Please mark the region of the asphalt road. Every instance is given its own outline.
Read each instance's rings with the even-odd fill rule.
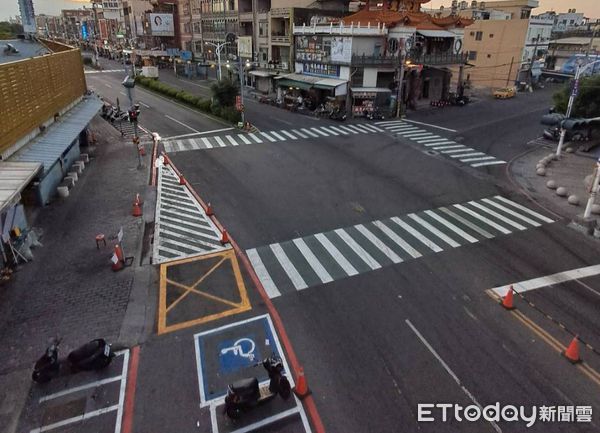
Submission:
[[[418,403],[510,404],[527,406],[585,404],[598,408],[597,384],[578,372],[550,346],[501,307],[484,292],[492,287],[596,263],[597,245],[566,227],[566,220],[558,221],[467,245],[304,289],[285,293],[273,299],[304,367],[327,431],[400,431],[523,432],[524,423],[443,422],[417,423]],[[428,154],[411,140],[386,134],[337,136],[174,153],[171,158],[205,200],[212,202],[219,218],[245,250],[376,220],[502,195],[545,216],[551,216],[508,187],[505,165],[474,168],[440,154]],[[527,141],[539,135],[539,116],[549,104],[549,92],[520,96],[491,108],[486,101],[442,113],[449,118],[437,125],[458,131],[446,135],[475,149],[508,161],[527,149]],[[598,431],[598,425],[537,422],[529,431]],[[409,119],[434,124],[440,113],[410,115]],[[296,128],[313,125],[298,115]],[[563,345],[568,343],[566,336],[557,334]],[[422,126],[442,135],[449,132]]]

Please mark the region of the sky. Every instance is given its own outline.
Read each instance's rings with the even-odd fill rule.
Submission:
[[[600,0],[539,0],[541,6],[534,11],[534,15],[548,10],[554,10],[558,12],[565,12],[570,8],[576,8],[578,12],[584,12],[587,17],[594,18],[600,18]],[[89,0],[33,0],[36,14],[60,15],[60,9],[78,8],[84,5],[89,6],[90,4]],[[18,4],[18,0],[0,0],[0,20],[5,20],[19,13]],[[432,0],[424,7],[438,9],[441,5],[450,6],[452,0]]]

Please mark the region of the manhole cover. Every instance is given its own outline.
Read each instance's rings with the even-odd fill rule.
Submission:
[[[439,152],[432,150],[428,150],[423,153],[425,153],[429,155],[438,155],[439,153]]]

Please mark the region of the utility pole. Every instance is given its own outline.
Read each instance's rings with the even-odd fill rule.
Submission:
[[[242,59],[240,54],[239,39],[238,42],[238,62],[240,86],[240,91],[241,113],[241,120],[243,125],[245,125],[245,116],[244,95],[243,72],[243,68]]]
[[[536,55],[537,51],[538,44],[540,40],[541,35],[538,34],[538,35],[535,40],[534,51],[533,51],[530,63],[529,74],[530,87],[532,90],[533,86],[533,69]]]
[[[509,85],[510,80],[514,63],[514,55],[511,59],[511,62],[508,74],[507,76],[506,87],[510,86]]]
[[[398,71],[398,81],[396,98],[397,100],[396,115],[397,119],[401,117],[402,112],[403,86],[404,77],[405,71],[405,63],[406,53],[404,48],[402,46],[399,59],[400,63]]]
[[[222,49],[230,42],[217,43],[214,43],[206,41],[205,44],[215,47],[215,51],[217,56],[218,78],[220,82],[222,78],[221,63],[221,53]]]

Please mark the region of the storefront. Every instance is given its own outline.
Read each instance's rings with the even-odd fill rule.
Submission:
[[[251,77],[251,81],[250,86],[255,88],[258,91],[267,94],[271,93],[273,91],[272,84],[272,78],[278,74],[275,72],[259,70],[253,70],[248,72],[249,77]]]
[[[388,112],[390,108],[391,90],[386,88],[368,88],[362,87],[360,88],[351,88],[352,102],[352,107],[351,109],[353,117],[362,117],[369,113],[376,111],[383,113]]]
[[[328,103],[344,109],[345,100],[348,82],[344,80],[292,73],[277,78],[277,99],[283,101],[286,105],[293,104],[300,96],[309,109],[315,109],[318,105]]]

